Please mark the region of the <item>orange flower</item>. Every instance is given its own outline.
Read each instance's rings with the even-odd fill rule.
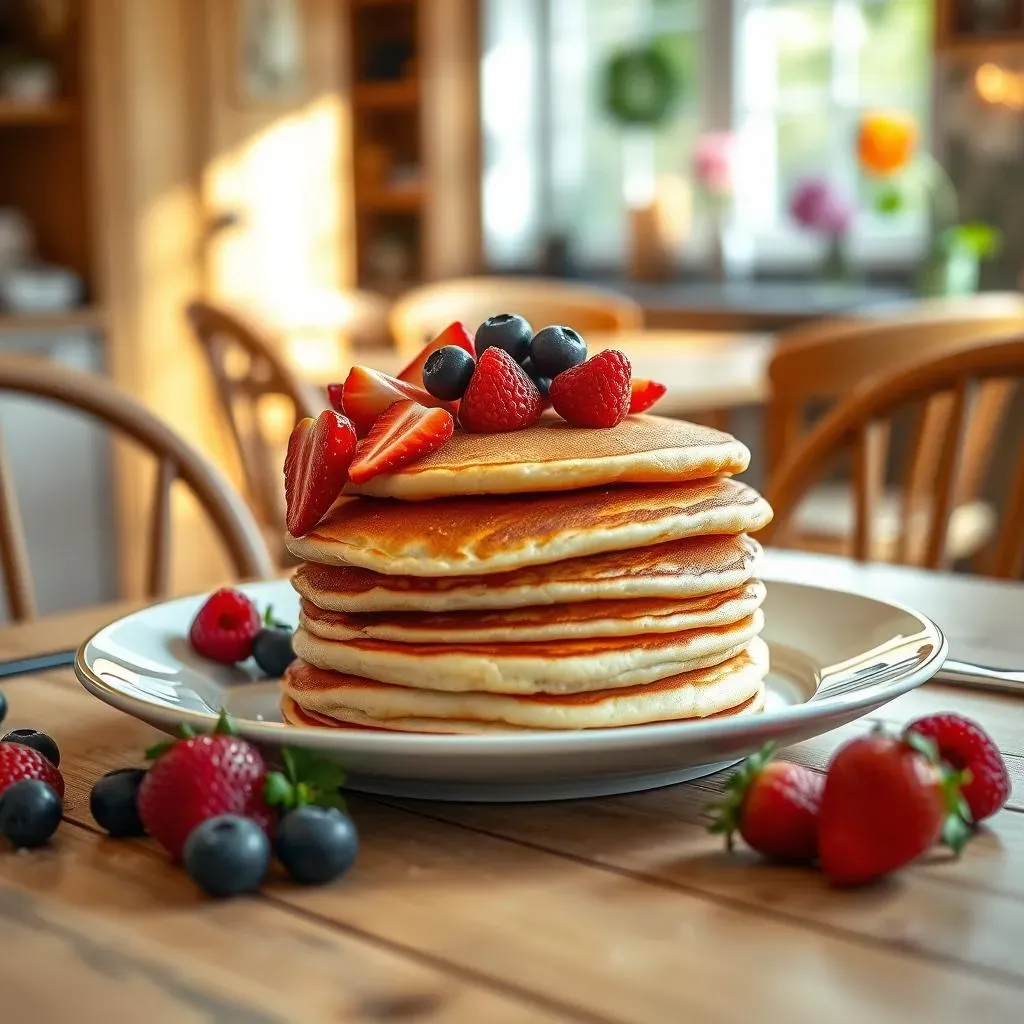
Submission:
[[[858,154],[862,168],[870,174],[885,177],[903,170],[911,160],[917,141],[917,127],[912,118],[905,114],[880,112],[865,114],[861,119],[858,136]]]

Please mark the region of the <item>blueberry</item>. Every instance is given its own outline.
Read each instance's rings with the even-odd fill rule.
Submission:
[[[549,326],[540,330],[533,337],[530,348],[530,357],[540,373],[551,378],[585,361],[587,357],[587,347],[585,341],[576,331],[564,326]]]
[[[443,400],[450,401],[460,399],[465,392],[474,371],[475,363],[471,355],[459,346],[444,346],[431,354],[427,359],[422,372],[423,387],[432,395]]]
[[[336,808],[308,805],[290,811],[278,825],[275,840],[275,848],[278,858],[296,883],[310,885],[325,884],[337,878],[347,871],[355,860],[358,849],[358,836],[354,825],[349,817]]]
[[[7,733],[0,742],[16,743],[33,748],[43,755],[57,767],[60,763],[60,752],[57,744],[50,736],[35,729],[18,729]]]
[[[265,628],[260,630],[254,640],[252,654],[259,668],[269,676],[276,678],[282,676],[295,656],[292,647],[292,630],[285,628]]]
[[[2,691],[0,691],[0,723],[2,723],[6,716],[8,708],[6,699]]]
[[[32,848],[40,846],[47,842],[57,829],[62,817],[62,801],[53,788],[46,783],[36,779],[24,779],[9,786],[0,798],[0,833],[17,848]]]
[[[139,787],[146,774],[144,769],[124,768],[107,773],[96,782],[91,792],[90,801],[91,812],[97,823],[113,837],[118,838],[140,837],[146,834],[137,809],[137,795]]]
[[[527,358],[521,365],[524,372],[533,380],[543,398],[547,398],[550,388],[551,382],[550,378],[542,375],[538,372],[531,358]]]
[[[196,827],[189,836],[184,846],[183,857],[185,868],[192,879],[209,896],[221,898],[255,891],[266,876],[270,862],[270,844],[262,828],[253,820],[236,815],[227,814],[208,819]]]
[[[529,354],[530,339],[533,333],[531,325],[523,317],[513,314],[504,313],[488,318],[477,329],[475,336],[475,348],[478,359],[488,347],[496,346],[506,351],[517,363],[521,363]]]

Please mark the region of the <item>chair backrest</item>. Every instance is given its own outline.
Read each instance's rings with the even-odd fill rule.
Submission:
[[[987,422],[986,391],[1011,396],[1024,372],[1024,334],[1012,338],[964,348],[906,365],[890,374],[867,381],[836,406],[782,462],[766,490],[776,518],[761,539],[780,544],[799,504],[843,451],[852,453],[854,520],[852,555],[862,561],[874,557],[873,533],[888,460],[890,430],[894,415],[907,411],[911,416],[910,443],[899,489],[899,524],[895,561],[931,568],[944,568],[948,558],[946,540],[950,516],[963,490],[963,477],[981,477],[990,461],[992,447],[970,454],[979,416]],[[1024,564],[1024,447],[1007,477],[1011,487],[989,561],[979,568],[996,576],[1017,577]]]
[[[248,500],[264,528],[283,534],[283,519],[280,446],[268,434],[267,406],[276,401],[287,405],[284,437],[300,418],[318,415],[325,404],[318,403],[312,390],[297,377],[266,332],[242,313],[195,300],[186,307],[186,316],[204,351],[214,379],[227,423],[235,442],[245,481]]]
[[[43,359],[21,356],[0,355],[0,392],[11,392],[43,399],[83,412],[129,438],[157,459],[156,487],[153,494],[148,563],[145,576],[147,597],[165,597],[170,581],[171,527],[171,489],[178,479],[189,488],[218,531],[241,578],[267,578],[273,573],[273,564],[257,524],[246,505],[218,469],[162,421],[102,377],[63,368]],[[9,613],[14,622],[34,618],[37,612],[25,538],[8,456],[0,441],[0,558]]]
[[[389,318],[392,335],[401,352],[414,353],[452,321],[462,320],[471,331],[490,316],[505,312],[517,313],[527,318],[535,329],[552,324],[564,324],[584,333],[591,331],[609,332],[640,328],[643,323],[643,310],[634,301],[611,290],[556,279],[493,276],[455,279],[425,285],[408,291],[393,304]]]
[[[848,321],[809,325],[781,335],[768,367],[770,398],[766,413],[766,447],[769,474],[806,432],[808,412],[816,404],[827,404],[845,397],[858,385],[881,370],[954,351],[1024,330],[1024,295],[1019,302],[1009,296],[998,296],[999,301],[984,301],[971,308],[965,299],[955,303],[926,303],[891,318],[873,317],[857,322]]]

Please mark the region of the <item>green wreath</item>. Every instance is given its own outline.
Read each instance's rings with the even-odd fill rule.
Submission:
[[[677,66],[657,43],[620,50],[607,63],[604,76],[604,95],[606,111],[619,123],[628,126],[654,127],[662,123],[671,113],[682,90],[681,74]]]

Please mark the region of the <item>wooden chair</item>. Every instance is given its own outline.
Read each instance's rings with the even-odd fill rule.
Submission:
[[[240,578],[269,578],[274,567],[257,525],[247,507],[218,469],[168,426],[104,378],[57,366],[47,360],[22,356],[0,355],[0,391],[36,397],[78,410],[98,420],[134,441],[157,460],[156,487],[154,492],[146,583],[147,597],[165,597],[169,586],[171,539],[171,488],[178,479],[190,489],[222,538]],[[0,442],[0,559],[9,614],[14,621],[29,620],[37,614],[25,537],[7,454]]]
[[[425,285],[407,292],[393,304],[389,320],[391,332],[400,351],[411,355],[452,321],[461,320],[472,330],[490,316],[504,312],[518,313],[526,317],[536,329],[549,324],[565,324],[585,334],[589,331],[609,332],[643,327],[642,308],[632,300],[615,292],[594,286],[543,278],[493,276],[455,279]]]
[[[283,544],[284,520],[282,475],[283,443],[294,424],[303,417],[317,416],[327,403],[317,397],[313,389],[298,378],[264,330],[240,313],[195,300],[186,307],[186,316],[205,353],[237,451],[245,481],[248,500],[275,551]],[[271,437],[272,426],[278,428]],[[274,410],[279,416],[267,415]]]
[[[810,413],[845,397],[862,382],[884,370],[1024,331],[1024,301],[991,301],[987,300],[973,309],[961,299],[954,318],[942,315],[939,306],[927,303],[924,310],[911,310],[892,318],[837,325],[828,333],[809,325],[782,337],[768,365],[770,398],[766,422],[766,449],[769,477],[806,434],[806,423]],[[853,525],[848,483],[826,481],[808,495],[798,514],[798,538],[793,545],[819,553],[842,554],[849,553]],[[949,541],[956,558],[971,555],[989,539],[994,523],[993,509],[978,497],[976,480],[964,479]],[[1009,392],[992,389],[985,395],[984,416],[979,415],[970,455],[985,448],[998,424]],[[884,550],[892,554],[899,517],[896,490],[886,488],[879,500],[879,536]]]
[[[840,453],[850,451],[853,465],[853,524],[851,554],[860,561],[878,559],[879,510],[889,452],[890,429],[894,416],[906,411],[912,417],[911,439],[899,490],[899,519],[893,561],[934,569],[946,568],[953,559],[951,528],[958,500],[965,486],[974,487],[991,464],[992,443],[977,447],[978,436],[992,437],[993,425],[988,395],[999,394],[1003,406],[1024,373],[1024,335],[962,349],[907,365],[892,373],[866,382],[830,412],[798,447],[788,453],[766,492],[776,517],[761,539],[782,544],[796,521],[797,506]],[[993,547],[974,568],[999,577],[1019,577],[1024,566],[1024,446],[1019,446],[1007,478],[1009,491]]]

